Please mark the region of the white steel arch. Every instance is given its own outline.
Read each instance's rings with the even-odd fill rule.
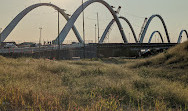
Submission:
[[[164,43],[164,41],[162,35],[159,31],[154,31],[151,35],[149,39],[148,43],[151,43],[151,41],[155,33],[158,33],[161,39],[162,43]]]
[[[181,43],[182,37],[183,32],[185,32],[185,33],[187,37],[188,40],[188,32],[186,30],[182,30],[179,35],[179,37],[177,43]]]
[[[103,33],[103,34],[99,42],[99,43],[103,43],[104,40],[111,27],[115,21],[113,20],[115,19],[111,20],[109,24],[107,26],[104,32]],[[119,19],[123,19],[125,22],[126,20],[126,22],[129,26],[132,32],[133,36],[135,40],[135,43],[138,43],[138,41],[134,30],[131,24],[128,19],[122,16],[120,16]],[[129,40],[129,42],[130,42],[130,41]]]
[[[53,7],[54,9],[59,11],[64,17],[68,22],[69,18],[67,14],[60,8],[50,3],[37,3],[39,4],[35,4],[28,7],[18,14],[10,23],[2,32],[1,35],[1,42],[5,40],[12,31],[21,20],[22,18],[34,9],[41,6],[46,6]],[[72,27],[72,28],[77,38],[80,43],[83,43],[83,41],[75,26]]]
[[[73,26],[77,19],[84,9],[90,5],[91,4],[97,2],[102,4],[110,11],[113,16],[115,21],[116,21],[117,24],[123,40],[125,44],[126,42],[127,44],[127,39],[124,32],[121,24],[115,12],[109,4],[103,0],[89,0],[87,1],[76,10],[65,26],[58,37],[57,37],[55,41],[57,41],[59,38],[61,44],[65,39],[70,30]]]
[[[148,28],[150,24],[153,19],[153,18],[158,17],[161,21],[163,25],[166,35],[168,43],[170,43],[170,40],[167,28],[165,23],[163,19],[160,15],[156,14],[157,15],[152,15],[147,22],[145,27],[144,28],[143,33],[142,33],[140,38],[139,43],[143,43],[144,38]]]

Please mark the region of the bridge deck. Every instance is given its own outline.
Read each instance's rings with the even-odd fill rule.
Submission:
[[[177,45],[177,43],[105,43],[101,44],[97,44],[98,47],[124,47],[135,48],[144,49],[149,48],[147,49],[154,48],[165,48],[166,47],[167,48]]]
[[[6,56],[15,56],[17,57],[23,55],[23,56],[29,54],[29,56],[41,57],[41,55],[45,57],[52,57],[56,56],[60,53],[61,58],[66,59],[66,58],[70,59],[73,57],[78,57],[83,58],[83,55],[85,51],[86,57],[86,58],[105,57],[133,57],[138,56],[140,51],[143,49],[167,49],[178,44],[174,43],[131,43],[105,43],[103,44],[88,44],[84,46],[86,46],[84,50],[83,45],[84,44],[82,44],[62,45],[60,51],[58,50],[58,46],[44,46],[40,48],[39,47],[29,48],[14,48],[4,49],[0,49],[0,54]]]

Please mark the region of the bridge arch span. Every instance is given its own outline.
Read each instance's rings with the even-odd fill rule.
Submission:
[[[177,43],[181,43],[182,37],[183,32],[185,32],[185,33],[187,37],[188,40],[188,32],[185,30],[181,30],[180,35],[179,33],[179,37]]]
[[[164,43],[163,37],[162,36],[160,32],[158,31],[154,31],[151,35],[149,39],[148,43],[151,43],[151,41],[155,33],[158,33],[161,39],[162,43]]]
[[[76,21],[79,16],[82,12],[86,8],[93,3],[97,2],[102,4],[110,11],[113,16],[113,17],[117,24],[123,40],[126,44],[127,43],[127,39],[124,32],[120,22],[115,12],[109,4],[103,0],[89,0],[87,1],[76,10],[67,23],[61,32],[59,36],[59,37],[56,38],[56,42],[59,38],[60,42],[61,43],[62,43],[66,37],[73,25]]]
[[[160,15],[156,14],[157,15],[152,15],[148,20],[141,35],[139,42],[142,43],[143,43],[144,38],[150,24],[153,19],[153,18],[158,17],[161,21],[163,25],[166,35],[168,43],[170,43],[170,40],[167,28],[165,23],[163,19]]]
[[[115,19],[111,20],[109,24],[107,26],[104,32],[103,33],[102,37],[100,38],[99,43],[103,43],[105,38],[106,38],[106,36],[114,22],[116,22],[113,20]]]
[[[111,21],[106,28],[99,42],[99,43],[103,43],[106,36],[114,22],[115,22],[114,19],[112,20]],[[127,18],[120,16],[119,19],[123,19],[125,22],[126,20],[126,22],[129,26],[131,30],[136,43],[138,43],[138,41],[134,30],[131,24]]]
[[[68,15],[63,11],[65,10],[63,10],[55,5],[54,5],[50,3],[37,3],[39,4],[35,4],[28,7],[18,14],[10,23],[2,32],[1,35],[1,42],[5,40],[12,31],[21,20],[21,19],[34,9],[41,6],[46,6],[53,7],[54,9],[59,11],[68,22],[69,18]],[[79,42],[83,43],[83,41],[75,26],[72,27],[72,28]]]

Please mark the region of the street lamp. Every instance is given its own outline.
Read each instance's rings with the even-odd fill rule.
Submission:
[[[58,57],[57,57],[59,60],[60,56],[60,40],[59,35],[60,33],[59,28],[60,30],[59,26],[60,28],[59,21],[59,10],[57,10],[58,12]]]
[[[1,45],[1,32],[2,28],[0,28],[0,47]]]
[[[39,43],[39,47],[41,43],[41,41],[42,29],[42,27],[39,28],[40,32]]]
[[[96,23],[95,25],[95,43],[97,43],[97,41],[96,34],[97,36],[96,31]]]
[[[98,11],[97,13],[97,20],[98,32],[98,44],[99,42],[99,37],[100,39],[99,34],[100,33],[99,30],[100,30],[99,27],[99,22]]]
[[[83,14],[83,36],[84,48],[84,52],[83,50],[84,54],[83,55],[85,59],[85,26],[84,15],[84,11],[83,0],[82,1],[82,8],[83,12],[82,10]]]
[[[58,57],[56,58],[60,59],[60,50],[61,48],[59,35],[60,33],[60,16],[59,15],[60,11],[64,11],[65,12],[67,10],[63,9],[59,9],[57,10],[58,14]],[[68,13],[67,16],[70,16]]]
[[[42,27],[39,28],[40,32],[39,43],[39,56],[40,54],[41,41],[42,29]]]

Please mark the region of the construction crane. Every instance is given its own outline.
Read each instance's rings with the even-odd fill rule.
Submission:
[[[140,41],[140,39],[144,29],[148,18],[145,18],[144,21],[143,25],[142,25],[140,34],[139,35],[138,41]]]

